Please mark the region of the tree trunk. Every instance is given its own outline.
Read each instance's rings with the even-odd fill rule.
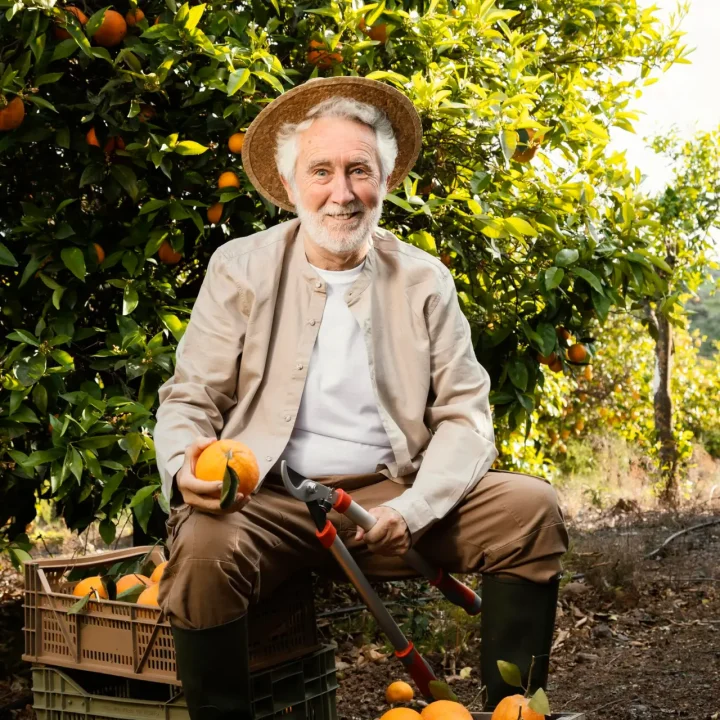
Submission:
[[[662,502],[667,505],[676,506],[678,498],[677,467],[677,448],[673,430],[673,421],[671,393],[672,359],[672,345],[673,341],[672,326],[667,318],[661,313],[655,313],[655,321],[657,336],[655,348],[656,360],[654,384],[654,417],[657,437],[661,444],[659,454],[663,484],[661,495]]]

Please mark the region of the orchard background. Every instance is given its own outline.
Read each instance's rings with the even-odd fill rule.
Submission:
[[[491,374],[501,465],[557,477],[568,457],[568,442],[600,425],[643,449],[652,467],[649,475],[657,496],[675,506],[692,493],[686,472],[694,444],[720,453],[718,348],[690,333],[686,307],[713,270],[711,233],[718,219],[718,133],[705,133],[688,142],[670,136],[655,140],[657,150],[673,158],[676,178],[665,191],[649,197],[643,190],[641,172],[607,149],[609,128],[633,129],[633,99],[673,64],[688,62],[677,15],[664,26],[642,2],[606,0],[418,0],[212,3],[176,5],[175,0],[66,5],[52,0],[0,0],[0,186],[4,195],[0,220],[0,468],[0,542],[17,564],[31,547],[25,528],[47,503],[77,533],[96,523],[105,542],[112,543],[130,507],[140,529],[163,507],[152,439],[158,387],[173,373],[174,356],[212,251],[231,238],[249,235],[290,216],[265,202],[247,181],[239,154],[243,131],[266,103],[309,77],[354,74],[392,84],[410,96],[423,120],[422,156],[401,190],[387,196],[383,224],[402,238],[440,257],[454,274],[461,303],[472,327],[477,356]]]

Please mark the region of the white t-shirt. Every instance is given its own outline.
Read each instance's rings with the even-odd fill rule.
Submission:
[[[377,466],[394,460],[393,452],[379,414],[370,375],[366,346],[358,323],[345,302],[345,293],[362,272],[364,261],[359,267],[344,271],[328,271],[312,267],[327,284],[327,296],[321,324],[311,357],[301,402],[291,437],[282,457],[293,470],[308,478],[339,474],[358,474],[375,472]]]

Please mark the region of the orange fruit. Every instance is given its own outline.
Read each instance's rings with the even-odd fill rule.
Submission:
[[[440,258],[441,262],[447,267],[450,268],[452,265],[452,256],[448,253],[441,253]]]
[[[331,52],[325,43],[314,39],[310,43],[310,48],[307,54],[307,59],[309,63],[316,66],[321,69],[328,69],[335,65],[343,62],[343,56],[339,51],[342,46],[338,43],[335,52]]]
[[[178,263],[181,259],[182,255],[176,252],[168,242],[164,240],[158,251],[158,258],[165,264],[173,265]]]
[[[556,361],[557,357],[556,353],[552,352],[549,356],[545,356],[540,353],[537,354],[537,361],[541,364],[548,365],[548,366],[552,364]]]
[[[240,188],[240,181],[238,177],[234,172],[230,171],[226,171],[221,174],[218,180],[218,188],[221,189],[227,187],[231,187]]]
[[[567,352],[568,359],[575,363],[582,363],[586,361],[589,357],[589,353],[587,349],[584,345],[580,343],[576,343],[569,348]]]
[[[245,137],[245,133],[235,133],[228,139],[228,147],[231,153],[240,154],[242,150],[244,142]]]
[[[574,429],[578,432],[582,432],[585,426],[585,422],[584,419],[580,418],[575,422]]]
[[[140,595],[137,600],[137,605],[145,605],[158,606],[158,596],[160,585],[159,583],[155,583],[148,586]]]
[[[380,720],[420,720],[421,714],[411,708],[401,707],[397,707],[389,710],[382,715]]]
[[[101,147],[97,137],[94,127],[91,127],[86,134],[86,143],[92,146]]]
[[[460,703],[448,700],[436,700],[425,707],[421,713],[422,720],[473,720],[471,713]]]
[[[517,130],[519,139],[511,160],[521,163],[528,163],[533,159],[542,141],[544,136],[538,136],[536,140],[537,131],[531,128]]]
[[[84,26],[88,22],[88,17],[78,8],[74,6],[67,6],[63,9],[76,17],[80,24]],[[56,21],[56,26],[54,29],[54,34],[57,40],[62,40],[69,39],[71,36],[69,32],[60,25],[61,21]]]
[[[93,243],[94,248],[97,256],[98,264],[102,264],[106,256],[104,250],[101,245],[97,243]]]
[[[583,372],[583,376],[585,380],[589,382],[593,379],[593,370],[591,365],[586,365]]]
[[[77,584],[73,590],[73,595],[79,597],[83,597],[92,592],[92,599],[97,599],[99,598],[108,599],[108,594],[100,576],[93,576],[84,579],[77,583]]]
[[[140,8],[136,8],[136,9],[128,11],[125,16],[125,20],[128,26],[133,27],[145,18],[145,14]]]
[[[17,96],[8,101],[7,105],[0,110],[0,131],[5,131],[14,130],[22,124],[25,116],[25,109],[24,104],[21,98]]]
[[[554,360],[549,364],[549,369],[557,373],[563,371],[563,366],[560,358],[556,356]]]
[[[142,584],[148,587],[151,583],[151,579],[141,574],[134,574],[136,573],[122,576],[116,583],[116,592],[119,594],[137,585]]]
[[[370,39],[383,43],[387,42],[387,23],[378,23],[368,28],[365,18],[362,18],[359,24],[359,27],[362,32],[368,35]]]
[[[395,681],[388,686],[385,694],[386,700],[389,704],[400,702],[408,702],[412,700],[414,696],[413,688],[406,682],[402,681]]]
[[[156,115],[156,111],[154,107],[150,105],[146,104],[140,104],[140,111],[137,116],[139,121],[142,123],[148,122],[148,121],[153,119]]]
[[[223,209],[223,203],[216,203],[208,208],[207,213],[207,217],[209,222],[215,224],[219,223],[222,217]]]
[[[158,583],[163,575],[166,567],[168,563],[166,561],[158,564],[153,571],[151,575],[150,579],[152,583]]]
[[[102,24],[95,33],[92,38],[96,44],[105,47],[113,47],[119,45],[123,40],[127,32],[127,23],[121,14],[116,11],[108,9],[105,13]]]
[[[506,697],[499,703],[493,712],[490,720],[544,720],[545,716],[538,713],[528,707],[530,700],[518,694],[512,696]]]
[[[561,439],[565,440],[569,438],[571,433],[569,429],[566,428],[562,430],[561,431],[560,435]]]
[[[570,332],[565,328],[563,327],[560,327],[556,328],[556,334],[560,339],[564,340],[568,340],[571,336]]]
[[[222,481],[228,464],[234,470],[238,477],[238,492],[246,496],[253,491],[259,481],[259,467],[254,454],[251,449],[241,442],[230,439],[216,440],[203,450],[197,461],[195,469],[195,475],[198,479],[206,481]]]

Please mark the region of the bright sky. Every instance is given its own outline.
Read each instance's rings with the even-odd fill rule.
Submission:
[[[643,187],[648,191],[660,190],[670,177],[670,172],[665,161],[646,148],[643,139],[667,131],[675,125],[683,137],[690,137],[697,130],[711,130],[720,125],[720,94],[717,76],[720,65],[720,0],[690,0],[690,11],[680,27],[687,33],[682,39],[693,51],[689,57],[691,65],[676,65],[659,77],[659,82],[644,89],[643,96],[634,102],[634,109],[642,112],[641,118],[635,125],[637,135],[615,128],[611,135],[613,148],[626,150],[630,167],[638,166],[646,177]],[[654,0],[659,9],[658,16],[667,22],[676,5],[675,0]],[[644,6],[652,5],[651,0],[644,0]]]

